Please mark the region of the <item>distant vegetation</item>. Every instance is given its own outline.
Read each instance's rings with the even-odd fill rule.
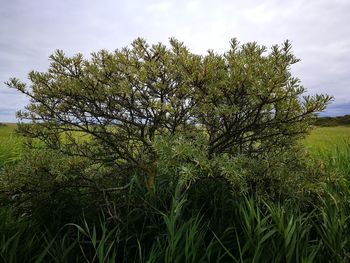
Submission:
[[[329,126],[327,127],[335,126],[350,125],[350,115],[343,115],[345,116],[331,117],[318,117],[315,122],[315,125],[320,126]]]

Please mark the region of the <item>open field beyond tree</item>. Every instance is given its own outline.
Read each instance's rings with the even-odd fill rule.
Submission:
[[[336,152],[337,150],[342,151],[346,151],[350,143],[350,126],[336,126],[334,127],[317,127],[313,128],[309,135],[302,141],[308,151],[314,156],[326,154],[331,154]],[[22,151],[20,151],[23,141],[23,139],[15,133],[16,124],[13,123],[0,126],[0,159],[2,162],[7,161],[12,157],[16,157]]]

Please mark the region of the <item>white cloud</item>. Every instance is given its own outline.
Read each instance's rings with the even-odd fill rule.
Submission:
[[[172,4],[172,2],[168,1],[161,1],[159,2],[150,4],[147,9],[151,11],[152,12],[171,12]]]
[[[246,20],[251,22],[255,24],[263,24],[269,22],[271,22],[277,14],[275,10],[271,9],[268,5],[263,3],[252,8],[247,8],[243,11],[244,17]]]

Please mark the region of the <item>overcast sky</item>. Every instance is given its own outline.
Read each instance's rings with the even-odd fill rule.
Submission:
[[[11,77],[17,77],[25,81],[30,70],[46,71],[49,63],[48,57],[56,49],[62,49],[69,55],[80,52],[87,56],[92,52],[103,48],[111,51],[128,45],[137,37],[143,37],[150,43],[167,42],[170,37],[175,37],[184,42],[194,52],[204,54],[209,48],[222,53],[228,48],[230,39],[236,37],[241,43],[255,41],[268,46],[281,43],[286,39],[292,40],[294,53],[302,60],[293,69],[293,74],[300,78],[310,94],[325,93],[335,96],[335,100],[326,113],[328,115],[337,115],[350,114],[350,0],[262,0],[230,0],[202,1],[196,0],[150,1],[86,0],[0,0],[0,122],[15,121],[15,112],[26,105],[27,99],[14,90],[7,89],[3,83]]]

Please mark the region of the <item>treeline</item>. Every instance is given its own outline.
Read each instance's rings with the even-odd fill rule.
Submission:
[[[320,117],[316,119],[315,124],[317,126],[335,126],[350,125],[350,115],[343,115],[345,116],[329,117]]]

